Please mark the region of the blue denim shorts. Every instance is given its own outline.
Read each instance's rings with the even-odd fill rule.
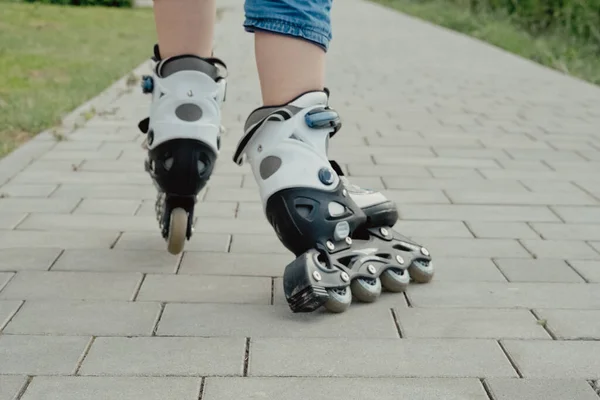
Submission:
[[[301,38],[316,44],[327,52],[332,36],[331,21],[330,16],[332,0],[245,0],[245,18],[244,27],[246,31],[253,32],[262,30]]]

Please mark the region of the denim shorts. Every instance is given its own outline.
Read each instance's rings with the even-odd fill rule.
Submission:
[[[301,38],[314,43],[327,52],[332,36],[331,21],[330,17],[332,0],[245,0],[245,18],[244,27],[246,31],[253,32],[262,30]]]

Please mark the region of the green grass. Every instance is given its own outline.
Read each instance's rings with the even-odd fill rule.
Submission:
[[[548,33],[536,36],[532,35],[512,20],[509,16],[490,11],[474,13],[469,10],[447,0],[373,0],[374,2],[390,7],[407,14],[468,35],[494,45],[505,50],[567,74],[571,75],[595,84],[600,84],[600,49],[592,42],[587,43],[568,34],[560,32]]]
[[[0,96],[0,158],[17,146],[42,131],[56,125],[64,115],[102,91],[142,62],[150,57],[156,39],[152,9],[124,9],[97,7],[78,7],[0,2]]]

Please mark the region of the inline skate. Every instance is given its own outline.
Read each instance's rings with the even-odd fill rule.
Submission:
[[[343,312],[350,306],[353,297],[362,302],[373,302],[378,298],[383,288],[392,292],[404,292],[411,280],[422,283],[429,282],[433,276],[432,259],[427,249],[394,231],[392,227],[398,219],[397,207],[379,192],[363,189],[350,183],[336,161],[327,159],[328,140],[342,128],[338,113],[328,106],[329,92],[325,90],[304,93],[285,105],[259,108],[252,112],[246,121],[245,134],[240,141],[234,155],[234,161],[240,166],[246,158],[250,165],[258,185],[265,215],[281,242],[296,256],[295,260],[286,266],[283,279],[284,291],[290,309],[294,312],[311,312],[323,306],[331,312]]]
[[[225,101],[226,85],[226,65],[216,58],[202,58],[191,55],[184,55],[162,60],[157,46],[155,46],[153,59],[156,63],[154,67],[152,76],[144,76],[142,80],[142,91],[152,95],[149,117],[141,121],[137,127],[146,135],[145,144],[148,153],[144,166],[157,190],[157,197],[155,207],[157,219],[162,236],[166,240],[168,251],[172,254],[182,253],[186,241],[191,238],[193,229],[194,211],[198,195],[206,185],[213,171],[220,150],[221,120],[221,105]]]

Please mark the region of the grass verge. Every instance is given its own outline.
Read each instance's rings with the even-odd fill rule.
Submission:
[[[1,11],[0,16],[0,158],[36,134],[57,124],[65,114],[96,95],[126,74],[150,56],[156,39],[152,9],[124,9],[97,7],[78,7],[0,2]]]
[[[474,13],[457,4],[444,0],[371,0],[376,3],[393,8],[404,13],[471,36],[543,65],[598,85],[600,84],[600,49],[591,43],[586,43],[565,33],[557,32],[534,36],[516,24],[509,16],[496,12],[489,11]]]

